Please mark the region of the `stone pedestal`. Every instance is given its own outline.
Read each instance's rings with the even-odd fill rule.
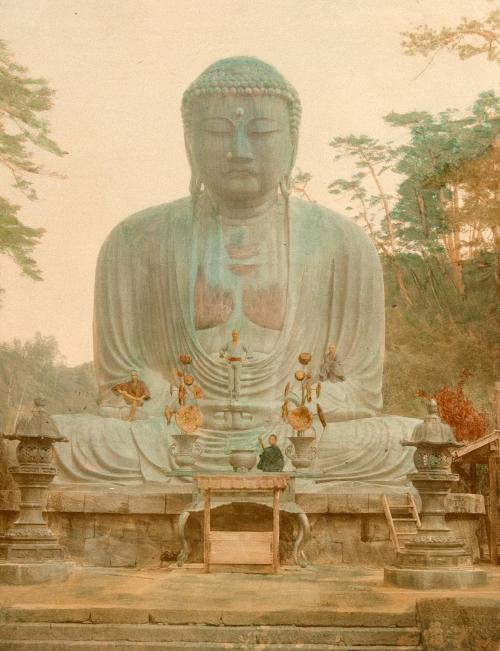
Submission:
[[[453,449],[459,446],[450,427],[441,421],[437,413],[437,404],[432,400],[429,406],[429,413],[424,422],[415,428],[412,440],[401,444],[416,447],[414,460],[417,472],[407,475],[418,491],[422,500],[421,527],[416,535],[398,555],[396,565],[384,570],[385,581],[403,587],[420,589],[443,588],[464,588],[486,583],[486,573],[473,567],[470,553],[447,525],[445,518],[446,508],[446,498],[453,483],[459,481],[459,476],[451,472],[452,454]]]
[[[31,418],[19,421],[14,434],[4,434],[4,438],[20,441],[15,452],[19,464],[8,468],[21,491],[20,512],[17,519],[0,538],[0,582],[19,584],[39,583],[48,580],[62,580],[67,578],[74,563],[65,560],[65,554],[56,537],[47,525],[43,515],[47,498],[47,489],[56,474],[56,468],[51,465],[53,452],[52,446],[55,442],[66,441],[65,437],[60,436],[45,409],[45,401],[41,398],[37,398]]]

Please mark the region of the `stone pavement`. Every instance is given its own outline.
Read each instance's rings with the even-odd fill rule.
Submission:
[[[429,596],[436,598],[456,597],[500,600],[500,567],[483,566],[488,570],[488,585],[461,591],[449,590],[416,591],[383,585],[383,571],[377,568],[326,566],[313,566],[308,568],[284,567],[278,576],[273,575],[220,571],[204,575],[202,566],[193,564],[180,568],[174,566],[138,570],[86,567],[78,567],[66,582],[24,586],[0,586],[0,607],[42,609],[117,607],[142,610],[156,608],[175,611],[221,613],[228,617],[237,612],[260,613],[270,624],[273,617],[291,611],[323,610],[373,612],[403,612],[413,607],[417,600]]]
[[[172,567],[136,570],[79,567],[67,582],[25,586],[0,586],[0,650],[23,649],[46,651],[60,649],[224,649],[331,649],[383,651],[391,650],[420,651],[423,625],[418,616],[419,603],[431,603],[430,619],[437,617],[444,606],[448,608],[446,618],[455,617],[453,633],[457,639],[463,637],[460,621],[462,612],[477,609],[476,617],[485,622],[485,650],[494,649],[495,619],[500,613],[500,568],[490,568],[488,585],[462,591],[437,590],[421,592],[382,585],[383,573],[379,568],[315,566],[304,569],[286,566],[278,576],[220,571],[206,575],[200,566]],[[440,646],[444,633],[440,631],[437,644],[425,649],[472,651],[473,646]],[[426,623],[435,638],[436,625]]]

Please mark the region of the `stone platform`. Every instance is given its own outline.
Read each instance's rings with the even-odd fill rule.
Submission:
[[[0,563],[0,583],[19,585],[25,585],[37,583],[43,583],[47,581],[62,581],[66,580],[75,567],[75,562],[64,560],[58,561],[38,562],[25,562],[21,563],[5,562]]]
[[[424,593],[383,585],[383,572],[376,568],[319,566],[306,568],[285,568],[277,575],[259,575],[227,573],[203,574],[202,566],[193,564],[184,568],[143,570],[78,568],[66,582],[42,586],[0,586],[0,650],[49,651],[68,649],[129,651],[133,649],[220,650],[224,649],[288,651],[295,649],[345,651],[496,651],[500,638],[500,568],[491,568],[488,586],[458,592],[441,590]]]
[[[78,486],[52,487],[48,500],[48,521],[71,559],[82,564],[104,567],[156,567],[174,560],[180,549],[177,533],[178,516],[191,501],[191,485],[169,486],[162,484],[148,484],[132,488],[108,485],[92,488]],[[335,565],[346,564],[381,566],[394,564],[395,555],[379,494],[315,493],[297,492],[297,502],[307,514],[311,525],[311,539],[305,548],[310,562]],[[448,499],[448,523],[471,549],[476,561],[479,555],[477,534],[484,511],[483,496],[467,494],[451,494]],[[271,517],[266,507],[236,505],[213,510],[213,528],[231,528],[230,522],[255,530],[270,528]],[[297,529],[297,522],[293,516],[282,512],[280,554],[283,563],[292,563],[293,542]],[[186,533],[192,548],[191,562],[202,562],[202,528],[201,515],[195,513],[189,520]],[[18,496],[14,491],[2,491],[0,495],[0,526],[4,530],[14,517]],[[405,495],[389,494],[392,503],[404,503]]]

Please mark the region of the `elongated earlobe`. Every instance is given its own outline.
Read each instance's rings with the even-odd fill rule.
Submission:
[[[198,198],[202,191],[202,181],[193,173],[190,180],[189,189],[190,194],[193,199]]]
[[[285,199],[288,199],[290,194],[291,184],[291,179],[290,175],[284,175],[280,180],[279,185],[281,193]]]
[[[199,200],[202,194],[202,190],[203,186],[201,179],[193,172],[190,180],[189,189],[192,201],[193,215],[196,215]]]

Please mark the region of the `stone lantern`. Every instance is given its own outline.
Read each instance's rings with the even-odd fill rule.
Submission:
[[[13,434],[3,434],[4,439],[19,440],[16,450],[17,464],[8,468],[20,490],[21,495],[20,512],[17,519],[0,538],[0,583],[22,584],[37,583],[49,580],[65,580],[74,564],[64,559],[64,551],[43,517],[47,496],[48,487],[56,474],[56,469],[52,464],[54,443],[69,440],[59,434],[51,418],[45,409],[45,401],[43,397],[35,399],[35,405],[30,419],[20,419]]]
[[[419,493],[422,501],[421,525],[416,535],[398,554],[396,564],[384,570],[385,581],[403,587],[422,589],[439,588],[457,588],[483,584],[486,582],[486,572],[473,568],[471,555],[447,525],[445,517],[446,511],[446,499],[453,483],[458,481],[459,477],[451,471],[453,449],[463,445],[457,442],[450,426],[442,422],[437,412],[437,403],[432,399],[428,406],[429,413],[421,424],[417,425],[410,441],[403,441],[402,446],[415,446],[414,461],[417,471],[407,475]]]

